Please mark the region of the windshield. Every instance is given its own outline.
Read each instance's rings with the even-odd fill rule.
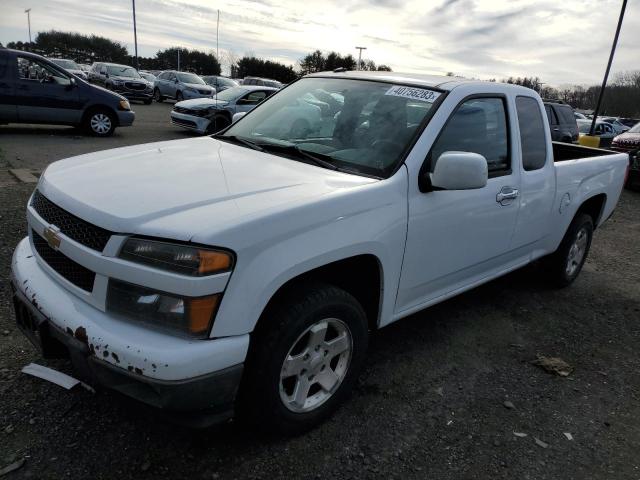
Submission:
[[[236,82],[230,79],[223,77],[208,76],[203,78],[207,84],[214,86],[219,86],[234,87],[239,85]]]
[[[192,73],[176,72],[177,77],[180,82],[185,83],[198,84],[205,85],[205,82],[198,76]]]
[[[222,136],[240,138],[266,148],[273,145],[295,147],[304,153],[316,155],[342,169],[361,174],[386,177],[391,174],[419,131],[421,125],[440,93],[434,90],[380,82],[331,78],[304,78],[271,97],[236,124],[232,125]]]
[[[78,70],[80,69],[78,65],[73,61],[72,60],[58,59],[53,59],[52,61],[59,66],[65,69],[72,70]]]
[[[152,74],[148,73],[140,73],[141,77],[148,81],[154,82],[153,81],[157,78]]]
[[[137,71],[134,68],[125,66],[118,66],[110,65],[107,69],[108,74],[114,76],[126,77],[131,78],[141,78]]]
[[[631,128],[628,132],[633,133],[640,133],[640,123],[637,123],[636,125]]]
[[[249,92],[247,89],[239,87],[234,87],[221,91],[214,97],[218,100],[227,101],[231,101]]]

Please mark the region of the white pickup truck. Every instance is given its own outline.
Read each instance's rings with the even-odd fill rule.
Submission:
[[[208,422],[227,420],[233,413],[269,429],[290,433],[304,431],[327,417],[348,395],[364,362],[369,332],[542,258],[551,283],[565,287],[577,277],[589,251],[593,231],[611,215],[618,200],[629,164],[627,154],[552,143],[543,104],[535,91],[517,86],[431,76],[360,72],[333,72],[309,75],[281,90],[217,136],[147,144],[78,156],[49,165],[27,206],[28,237],[18,244],[11,264],[17,323],[46,356],[69,356],[79,376],[157,407]],[[335,109],[326,109],[319,127],[282,132],[271,124],[281,110],[310,94],[335,98]]]

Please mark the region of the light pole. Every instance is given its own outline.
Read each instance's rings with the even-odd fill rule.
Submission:
[[[626,7],[627,0],[623,0],[619,18],[613,42],[610,54],[603,81],[596,106],[593,116],[592,122],[590,127],[589,136],[593,136],[597,119],[604,93],[610,69],[617,45],[619,35]]]
[[[31,34],[30,18],[30,14],[31,8],[29,8],[24,11],[27,15],[28,19],[28,27],[29,37],[29,41],[30,45],[32,43]]]
[[[135,0],[132,0],[133,14],[134,39],[135,58],[136,68],[138,71],[139,69],[138,51],[137,40],[137,34],[136,17],[135,4]]]
[[[362,50],[366,50],[368,48],[366,47],[360,47],[356,46],[355,48],[359,50],[359,55],[358,59],[357,70],[361,70],[361,64]]]

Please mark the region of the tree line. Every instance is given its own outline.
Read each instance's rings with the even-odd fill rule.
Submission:
[[[34,42],[9,42],[7,48],[30,51],[49,57],[74,59],[77,63],[110,62],[136,66],[136,59],[128,51],[127,47],[121,43],[101,36],[51,30],[38,33]],[[325,54],[318,50],[299,60],[299,70],[281,63],[248,55],[238,58],[231,54],[229,63],[231,76],[235,78],[243,78],[247,76],[254,76],[270,78],[285,83],[289,83],[304,74],[341,68],[353,71],[357,66],[357,60],[351,55],[344,56],[336,52]],[[221,71],[221,64],[214,54],[185,48],[173,47],[158,51],[154,57],[138,57],[137,61],[140,69],[151,70],[181,69],[201,75],[219,75]],[[391,70],[387,65],[377,65],[371,60],[363,60],[360,68],[364,70]]]

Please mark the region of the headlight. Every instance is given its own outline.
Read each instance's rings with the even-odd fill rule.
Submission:
[[[121,100],[120,99],[118,108],[121,110],[125,110],[126,111],[130,110],[130,104],[128,100]]]
[[[231,270],[233,262],[233,257],[230,253],[219,250],[143,239],[129,238],[125,243],[120,253],[119,257],[123,259],[157,268],[191,276],[206,276]]]
[[[134,285],[110,278],[107,296],[107,310],[158,328],[169,330],[183,334],[193,338],[207,338],[222,294],[194,298],[180,297],[176,295],[163,293],[144,287]]]

